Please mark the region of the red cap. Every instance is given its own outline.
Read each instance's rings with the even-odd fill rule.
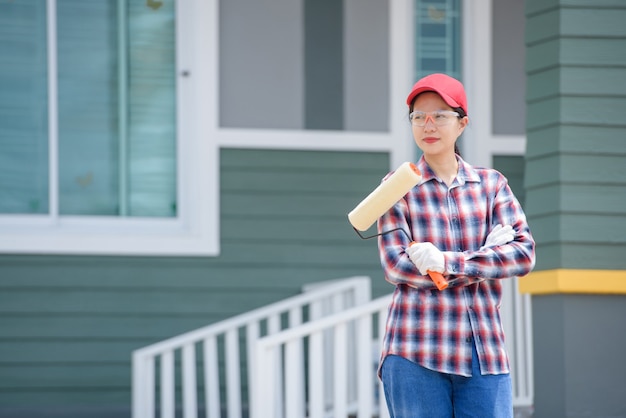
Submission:
[[[467,101],[464,87],[462,83],[456,79],[445,74],[436,73],[424,77],[417,82],[413,87],[406,101],[408,106],[410,107],[415,98],[422,92],[431,91],[439,94],[446,103],[451,107],[455,108],[459,107],[463,109],[467,116]]]

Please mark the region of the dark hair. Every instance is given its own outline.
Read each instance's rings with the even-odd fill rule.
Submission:
[[[467,116],[465,111],[461,107],[457,107],[452,109],[459,114],[459,119],[461,119],[466,116]],[[459,148],[458,147],[457,143],[456,141],[454,147],[454,151],[457,155],[461,156],[461,153]]]
[[[458,113],[459,113],[459,118],[463,118],[463,117],[467,116],[466,112],[464,111],[462,107],[455,107],[457,108],[453,108],[453,112],[454,111]]]

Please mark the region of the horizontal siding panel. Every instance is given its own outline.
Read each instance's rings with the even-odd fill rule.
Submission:
[[[602,154],[617,154],[626,155],[626,141],[624,141],[624,129],[615,127],[603,126],[589,126],[557,125],[529,131],[527,138],[527,145],[526,158],[530,159],[559,152],[567,153]]]
[[[78,314],[97,313],[109,313],[113,314],[128,313],[195,313],[214,314],[224,312],[233,312],[233,304],[256,306],[270,303],[278,298],[288,297],[292,293],[282,292],[278,289],[267,290],[257,289],[251,284],[253,291],[239,292],[231,290],[211,291],[190,290],[186,291],[170,290],[166,292],[149,290],[132,291],[84,290],[66,289],[55,291],[51,289],[26,290],[22,289],[4,289],[0,295],[0,304],[3,313],[74,313]]]
[[[14,288],[31,288],[44,287],[48,289],[116,289],[120,291],[127,289],[159,289],[166,291],[173,288],[184,289],[221,291],[225,289],[239,289],[243,286],[249,286],[252,281],[256,289],[290,288],[295,292],[299,292],[301,284],[361,275],[372,272],[364,268],[356,270],[354,266],[335,266],[325,265],[306,268],[299,266],[251,266],[239,265],[229,268],[188,267],[182,275],[180,269],[174,268],[164,263],[156,268],[154,274],[137,274],[133,281],[114,275],[103,279],[98,268],[93,268],[91,276],[65,275],[66,267],[57,265],[47,267],[47,263],[41,261],[28,266],[17,266],[1,269],[6,275],[0,282],[0,291],[7,287]],[[364,260],[377,255],[375,240],[359,241],[354,243],[363,253]],[[125,272],[125,268],[119,268],[120,274]],[[147,265],[145,271],[152,272]],[[51,276],[59,279],[50,280]]]
[[[326,243],[331,239],[335,245],[339,242],[349,243],[358,237],[344,214],[343,219],[333,220],[318,219],[305,217],[296,219],[284,218],[252,218],[245,217],[224,219],[222,234],[224,244],[242,241],[252,242],[261,244],[279,241],[288,241],[292,243],[296,243],[305,241],[310,244],[315,243]]]
[[[561,8],[560,27],[561,36],[565,37],[569,36],[586,37],[607,37],[611,38],[622,37],[626,37],[626,25],[623,24],[626,20],[626,9],[623,3],[620,8],[600,8],[596,7],[578,8]],[[594,6],[590,2],[588,6]]]
[[[582,38],[561,39],[560,46],[560,62],[564,65],[576,65],[593,67],[597,68],[599,67],[622,66],[626,65],[626,56],[623,52],[626,46],[626,38],[616,38],[612,39],[606,38]]]
[[[527,15],[544,11],[559,7],[591,7],[595,9],[600,8],[624,8],[625,6],[623,0],[525,0],[525,12]]]
[[[561,123],[573,123],[587,125],[598,125],[621,126],[626,128],[626,121],[623,116],[623,109],[626,108],[626,97],[562,97],[561,108],[562,116]]]
[[[624,249],[623,245],[596,244],[582,243],[570,243],[549,241],[551,242],[539,242],[537,246],[537,259],[535,271],[548,270],[561,268],[570,269],[593,269],[622,270],[626,268],[625,264]],[[537,228],[532,225],[534,235]]]
[[[559,241],[563,243],[575,244],[581,244],[585,243],[595,245],[622,245],[626,244],[626,215],[603,216],[586,214],[579,214],[561,213],[559,214],[551,214],[544,216],[533,216],[531,225],[535,239],[540,243]],[[622,266],[626,267],[626,258],[624,258]]]
[[[11,358],[11,363],[29,365],[36,363],[44,363],[48,364],[57,363],[71,364],[84,363],[92,363],[96,360],[103,363],[111,362],[116,363],[128,358],[130,366],[130,357],[133,350],[154,342],[153,340],[136,338],[134,339],[112,341],[108,340],[77,340],[73,339],[63,340],[25,340],[12,341],[0,340],[0,357],[4,359]],[[119,382],[121,386],[127,382]]]
[[[63,388],[54,388],[33,390],[25,389],[7,389],[0,391],[0,416],[10,418],[127,418],[131,416],[130,410],[131,396],[130,389],[122,386],[116,388],[102,388],[98,389],[75,387],[70,390]]]
[[[363,258],[368,256],[362,250],[362,245],[336,245],[331,242],[323,244],[315,245],[308,243],[293,243],[277,244],[270,242],[261,244],[242,241],[235,244],[223,243],[223,253],[218,263],[220,265],[234,266],[244,264],[259,266],[279,264],[285,266],[296,266],[337,265],[349,265],[356,266],[367,262]],[[375,263],[379,263],[376,253]],[[361,239],[355,236],[355,240]]]
[[[626,48],[626,39],[622,38],[609,39],[587,38],[568,38],[564,39],[547,39],[541,42],[527,45],[526,54],[527,58],[525,67],[528,72],[534,74],[540,71],[553,68],[557,66],[582,66],[591,68],[612,67],[622,67],[626,65],[626,56],[623,52]]]
[[[562,243],[563,264],[563,268],[582,269],[593,269],[622,270],[626,270],[626,257],[624,257],[624,245],[597,244],[581,243]]]
[[[553,126],[561,123],[561,108],[562,104],[559,97],[553,97],[543,100],[542,100],[527,104],[527,128],[529,131],[534,129]]]
[[[26,338],[30,339],[37,338],[47,339],[54,338],[135,338],[156,339],[165,338],[202,327],[213,322],[217,317],[210,315],[197,313],[184,315],[178,314],[167,314],[139,315],[135,314],[107,315],[82,314],[78,316],[65,313],[48,313],[41,315],[33,313],[24,314],[20,313],[3,313],[0,319],[0,334],[4,338],[19,339]]]
[[[558,98],[556,97],[529,103],[528,108],[528,120],[527,125],[529,130],[536,129],[540,127],[561,124],[574,124],[594,126],[601,126],[606,125],[616,127],[626,127],[626,121],[621,113],[623,108],[626,108],[626,97],[594,97],[572,96],[565,96]]]
[[[560,95],[566,95],[611,96],[626,96],[626,71],[622,68],[570,67],[561,67],[547,70],[533,75],[533,82],[527,90],[527,101],[531,102]]]
[[[532,217],[556,213],[578,213],[594,215],[615,215],[623,213],[626,202],[626,185],[607,185],[552,184],[541,187],[532,188],[532,199],[526,203],[525,210],[527,216]]]
[[[537,72],[533,74],[531,83],[527,83],[526,94],[526,102],[535,102],[559,96],[562,92],[562,88],[561,81],[562,73],[566,69],[554,66],[543,71]]]
[[[626,36],[626,27],[623,23],[626,18],[626,8],[547,8],[544,12],[528,15],[526,22],[526,31],[525,40],[528,45],[548,39],[571,37],[579,37],[614,38]]]
[[[308,217],[323,218],[343,218],[353,208],[373,189],[368,181],[367,187],[354,187],[339,194],[329,195],[317,195],[290,193],[265,193],[245,194],[230,192],[221,194],[221,209],[224,214],[222,218],[232,218],[245,216],[249,217],[253,216],[264,217],[270,216],[275,217],[283,217],[287,216],[304,218]],[[382,177],[378,177],[379,184]]]
[[[230,193],[234,191],[242,193],[293,193],[297,196],[309,193],[315,193],[325,195],[338,194],[353,191],[353,185],[365,182],[376,186],[387,172],[364,174],[344,174],[339,177],[337,173],[327,172],[317,172],[313,173],[300,170],[296,172],[247,171],[237,170],[232,172],[224,172],[222,176],[221,185],[222,190]]]
[[[528,16],[525,23],[525,43],[528,45],[532,45],[538,42],[558,38],[560,30],[560,9],[551,8],[539,13]]]
[[[556,39],[547,39],[540,42],[536,42],[531,44],[527,42],[525,52],[526,54],[525,69],[527,73],[534,75],[539,72],[558,67],[561,62],[560,56],[561,50],[562,40]],[[527,89],[532,86],[527,82]],[[530,79],[530,81],[534,81],[534,79]]]
[[[626,72],[624,68],[570,67],[563,67],[560,74],[561,80],[561,93],[567,95],[578,95],[601,96],[609,97],[616,96],[626,96]],[[622,55],[626,55],[622,49]]]
[[[559,213],[562,209],[561,202],[561,188],[564,186],[554,183],[542,186],[527,189],[528,197],[525,203],[524,210],[527,217],[534,220],[535,217]]]
[[[130,362],[112,363],[102,365],[83,364],[75,365],[70,364],[58,365],[33,364],[20,367],[9,367],[0,365],[0,373],[4,378],[0,380],[0,391],[11,388],[15,390],[24,389],[46,390],[63,388],[70,389],[101,389],[130,390],[130,385],[121,385],[119,382],[130,381],[129,370]],[[99,379],[95,380],[90,377],[98,374]]]
[[[251,149],[235,149],[221,148],[220,153],[220,165],[225,172],[235,169],[252,170],[256,169],[267,170],[281,170],[285,171],[302,170],[343,172],[348,173],[363,171],[367,171],[372,168],[389,166],[389,157],[387,153],[365,152],[349,152],[281,150]]]
[[[596,244],[621,245],[623,250],[626,245],[626,213],[615,215],[572,214],[562,214],[560,218],[562,235],[563,241],[569,243],[581,243]],[[626,255],[621,261],[622,268],[626,270]]]
[[[546,126],[532,130],[528,130],[526,138],[527,139],[525,159],[532,160],[538,158],[545,158],[545,157],[559,152],[564,145],[562,138],[563,138],[562,134],[564,129],[563,125],[555,125],[551,126]],[[570,131],[576,131],[576,127]]]
[[[538,245],[557,242],[560,241],[561,231],[561,225],[559,221],[559,213],[552,213],[539,217],[534,216],[529,219],[529,226],[532,231],[533,237]],[[536,254],[542,254],[539,250]]]
[[[623,156],[619,155],[553,155],[535,158],[527,160],[525,179],[525,185],[527,190],[546,185],[557,183],[569,183],[611,185],[626,186],[626,167]]]

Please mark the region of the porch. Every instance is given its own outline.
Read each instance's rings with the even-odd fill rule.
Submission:
[[[383,334],[387,308],[391,295],[371,299],[371,280],[367,277],[354,277],[333,281],[307,285],[299,295],[235,317],[137,350],[133,353],[132,418],[199,418],[236,418],[299,417],[320,418],[343,417],[388,417],[380,382],[376,376],[381,335]],[[504,293],[502,318],[507,335],[512,369],[515,416],[521,418],[532,416],[532,362],[529,299],[515,292],[516,280],[510,280]]]

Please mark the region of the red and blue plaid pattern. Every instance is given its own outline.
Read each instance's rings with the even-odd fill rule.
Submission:
[[[447,290],[439,291],[429,277],[421,275],[404,250],[412,241],[401,230],[379,236],[380,257],[387,281],[396,286],[389,311],[381,359],[390,354],[399,355],[432,370],[471,377],[472,343],[476,344],[482,374],[501,374],[510,372],[499,311],[502,293],[501,279],[527,275],[535,264],[535,245],[522,208],[509,187],[506,178],[496,170],[472,167],[458,156],[459,168],[458,175],[450,187],[438,179],[422,157],[417,165],[423,176],[422,181],[378,220],[379,233],[402,227],[416,242],[431,242],[444,253],[446,268],[444,275],[449,282]],[[492,248],[482,248],[489,232],[496,224],[511,225],[515,231],[515,239],[507,244]]]

